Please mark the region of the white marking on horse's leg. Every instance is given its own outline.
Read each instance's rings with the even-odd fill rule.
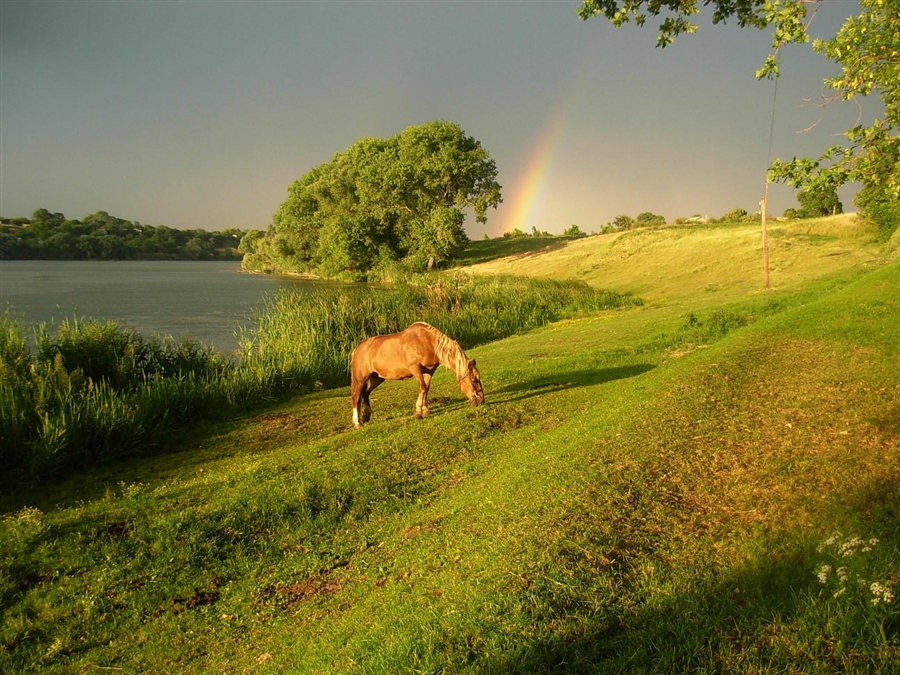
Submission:
[[[423,401],[423,396],[420,388],[420,390],[416,400],[414,411],[414,418],[419,419],[422,417]]]
[[[359,421],[359,412],[358,410],[355,406],[352,411],[352,414],[353,426],[359,428],[361,425]]]

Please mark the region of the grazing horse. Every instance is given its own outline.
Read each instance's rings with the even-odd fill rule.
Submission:
[[[371,337],[361,342],[355,349],[351,357],[351,389],[353,426],[359,428],[371,417],[370,393],[385,380],[403,380],[414,376],[420,389],[415,407],[414,418],[428,416],[427,397],[432,376],[438,366],[442,365],[453,371],[457,378],[459,387],[473,405],[484,403],[484,395],[479,373],[474,360],[469,360],[458,343],[434,327],[424,322],[416,322],[404,330],[394,334]]]

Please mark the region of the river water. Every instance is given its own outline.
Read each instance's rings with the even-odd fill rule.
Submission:
[[[323,283],[287,277],[241,273],[239,262],[143,261],[0,261],[0,311],[10,309],[14,317],[30,326],[41,322],[54,323],[75,317],[109,320],[140,330],[145,337],[155,334],[191,337],[205,344],[214,346],[224,354],[232,354],[238,347],[236,332],[238,326],[252,327],[254,311],[262,309],[267,296],[274,296],[281,288],[312,292]]]

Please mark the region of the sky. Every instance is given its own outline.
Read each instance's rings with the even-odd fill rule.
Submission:
[[[593,233],[620,214],[657,213],[670,220],[695,215],[718,217],[735,208],[757,211],[770,159],[819,154],[859,119],[860,109],[853,102],[820,107],[824,79],[838,70],[806,45],[783,49],[779,84],[753,77],[770,50],[771,36],[763,31],[711,24],[708,11],[698,16],[699,30],[664,49],[655,48],[658,22],[616,29],[604,19],[578,20],[578,1],[383,1],[325,2],[0,0],[0,214],[5,217],[28,216],[40,207],[78,219],[99,210],[146,224],[217,230],[266,228],[292,182],[364,137],[389,137],[411,126],[439,118],[456,122],[487,149],[496,163],[504,201],[483,226],[470,217],[465,225],[470,238],[494,237],[516,228],[559,233],[573,224]],[[830,36],[859,9],[857,0],[826,0],[810,28],[813,36]],[[792,188],[772,186],[769,212],[778,215],[797,204]],[[845,210],[852,210],[853,187],[840,191]]]

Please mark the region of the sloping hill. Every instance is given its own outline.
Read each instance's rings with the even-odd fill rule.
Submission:
[[[373,395],[373,423],[351,432],[347,389],[304,396],[233,424],[196,430],[177,454],[121,465],[17,498],[30,509],[5,508],[0,552],[4,570],[1,671],[69,672],[114,669],[130,672],[474,673],[695,672],[895,672],[900,666],[900,600],[890,598],[900,585],[900,265],[878,261],[881,253],[856,230],[836,221],[833,233],[792,231],[779,241],[776,292],[759,294],[754,279],[723,276],[752,260],[726,233],[750,239],[749,229],[666,231],[587,239],[547,253],[479,265],[478,272],[572,273],[600,285],[645,291],[649,304],[557,324],[472,350],[484,377],[487,405],[469,409],[443,369],[434,377],[432,418],[412,421],[414,387],[388,382]]]
[[[531,251],[473,265],[465,269],[477,274],[508,274],[580,279],[596,286],[638,295],[649,301],[687,302],[697,306],[740,298],[764,288],[764,271],[761,228],[757,222],[722,225],[696,225],[624,231],[575,240],[545,251]],[[773,290],[790,290],[805,282],[839,271],[861,266],[882,258],[884,248],[873,242],[873,232],[852,213],[830,218],[769,223],[770,282]]]

